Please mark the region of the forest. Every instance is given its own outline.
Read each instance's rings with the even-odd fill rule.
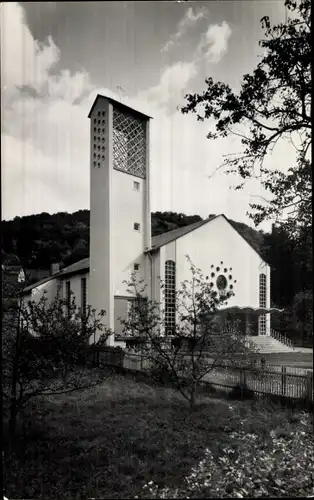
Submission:
[[[291,338],[302,338],[302,343],[306,344],[312,336],[312,262],[311,230],[299,237],[294,237],[282,226],[273,226],[271,233],[256,230],[243,223],[230,220],[233,225],[262,256],[271,267],[272,292],[272,305],[286,309],[287,313],[279,318],[273,318],[276,329],[288,333]],[[89,254],[89,210],[81,210],[71,214],[62,212],[51,215],[46,213],[20,217],[16,217],[12,220],[2,222],[2,262],[6,269],[20,265],[25,272],[27,285],[49,275],[51,264],[59,262],[62,268],[90,255]],[[151,214],[152,230],[152,236],[193,223],[202,219],[199,215],[186,215],[181,213],[157,211]]]

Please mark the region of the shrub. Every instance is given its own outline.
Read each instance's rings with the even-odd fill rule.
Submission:
[[[229,436],[232,441],[230,445],[223,448],[219,456],[214,456],[211,450],[206,448],[203,458],[184,480],[181,489],[160,488],[152,481],[144,486],[141,498],[189,498],[200,497],[204,498],[227,497],[231,498],[258,497],[310,496],[313,491],[314,467],[312,423],[309,415],[302,414],[296,431],[281,429],[258,435],[241,429],[232,432]]]
[[[246,384],[238,384],[230,391],[229,395],[230,399],[237,399],[250,400],[254,399],[254,391],[250,389],[249,388]]]

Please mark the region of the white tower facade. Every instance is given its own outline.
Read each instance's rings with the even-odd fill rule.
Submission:
[[[89,114],[90,122],[90,273],[88,300],[92,307],[98,310],[104,309],[107,313],[104,319],[105,325],[114,331],[117,321],[117,313],[130,297],[127,287],[123,282],[130,279],[131,272],[135,271],[139,279],[144,279],[148,286],[150,278],[148,256],[144,254],[146,249],[151,247],[151,228],[149,170],[149,123],[150,117],[112,99],[98,95]],[[115,338],[111,337],[107,343],[113,345]]]

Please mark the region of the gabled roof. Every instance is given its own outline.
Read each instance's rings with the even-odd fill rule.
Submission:
[[[149,116],[126,105],[109,97],[99,94],[98,94],[95,99],[88,116],[89,119],[98,101],[104,99],[106,100],[116,108],[121,109],[121,110],[133,115],[137,115],[142,119],[148,120],[153,118]]]
[[[221,216],[228,222],[231,226],[261,258],[264,262],[265,260],[261,253],[252,244],[247,238],[225,215],[221,214],[222,215],[213,215],[204,220],[198,221],[194,223],[152,237],[152,247],[147,251],[156,251],[161,247],[181,237],[206,224]],[[49,277],[31,285],[30,285],[23,290],[24,294],[39,286],[55,278],[61,279],[66,276],[76,273],[89,270],[89,256],[63,269],[59,272]]]
[[[89,268],[89,257],[88,257],[78,261],[63,269],[58,273],[57,272],[54,276],[58,275],[61,278],[66,275],[74,273],[79,271],[88,270]]]
[[[264,257],[259,249],[254,245],[252,243],[247,237],[246,234],[241,231],[241,229],[236,226],[235,223],[230,220],[223,214],[221,214],[225,219],[232,227],[246,242],[261,258],[263,261],[267,263],[264,258]]]
[[[246,234],[231,221],[223,214],[218,215],[213,215],[204,220],[170,231],[163,233],[152,238],[152,246],[149,250],[153,252],[159,249],[160,247],[169,243],[200,227],[205,224],[210,222],[219,217],[223,217],[231,226],[246,242],[261,258],[264,262],[265,261],[264,257],[256,246],[247,238]]]
[[[72,274],[77,273],[84,271],[88,271],[89,269],[89,257],[88,257],[70,265],[63,269],[59,272],[52,275],[33,284],[28,286],[27,287],[23,289],[23,293],[27,293],[31,291],[33,289],[55,278],[57,278],[62,279],[62,278]]]
[[[48,282],[52,279],[58,275],[56,274],[54,275],[53,275],[38,281],[30,285],[29,285],[22,290],[23,295],[24,294],[28,294],[26,293],[31,292],[32,289],[36,288],[41,285]]]
[[[212,216],[204,220],[198,221],[194,223],[166,232],[156,236],[152,237],[152,245],[151,250],[156,250],[162,246],[167,244],[187,234],[210,221],[216,218],[218,216]]]

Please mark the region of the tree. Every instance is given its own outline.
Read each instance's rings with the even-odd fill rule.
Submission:
[[[128,283],[128,289],[134,298],[132,309],[127,319],[119,318],[123,326],[123,332],[129,336],[138,344],[138,348],[149,362],[151,374],[165,374],[188,402],[191,408],[195,407],[197,389],[201,380],[217,366],[232,360],[233,365],[236,364],[234,354],[240,363],[250,362],[250,355],[253,351],[252,345],[247,345],[244,334],[239,331],[237,324],[218,319],[216,314],[219,308],[226,303],[233,294],[234,281],[230,269],[226,268],[222,262],[215,269],[213,265],[210,276],[204,276],[200,269],[196,268],[188,257],[190,266],[191,280],[182,281],[180,288],[169,292],[161,281],[161,288],[167,303],[166,308],[155,301],[145,299],[145,286],[142,281],[137,281],[134,273]],[[169,312],[168,305],[176,314],[177,319],[175,324],[169,324]],[[200,321],[204,313],[212,313],[212,318],[204,322]],[[215,283],[218,278],[218,285],[219,293],[215,288]]]
[[[297,293],[294,297],[291,305],[288,309],[286,316],[287,331],[291,338],[300,345],[311,347],[313,346],[313,294],[311,290],[305,290]]]
[[[310,12],[311,0],[286,0],[285,5],[291,16],[283,23],[272,26],[267,15],[260,21],[265,31],[265,38],[259,42],[264,52],[261,59],[253,73],[244,75],[239,93],[235,93],[229,85],[206,78],[207,89],[201,94],[186,94],[186,105],[181,108],[182,113],[196,113],[198,121],[211,120],[214,125],[207,135],[208,139],[225,138],[232,135],[241,136],[242,152],[226,156],[222,166],[227,173],[237,172],[243,180],[235,189],[241,189],[246,180],[256,175],[260,176],[261,184],[272,197],[271,203],[250,205],[252,211],[251,216],[257,225],[266,219],[283,220],[291,232],[297,232],[300,227],[310,227],[312,219],[312,166],[310,158],[311,150],[311,67],[312,53]],[[284,140],[289,140],[296,150],[296,162],[286,166],[287,170],[283,172],[275,167],[267,168],[264,163],[266,156],[271,155],[277,145]]]
[[[110,332],[106,330],[101,321],[105,313],[103,310],[98,313],[88,305],[85,313],[76,306],[74,296],[69,302],[61,298],[59,292],[51,303],[45,295],[37,302],[33,301],[26,302],[21,294],[15,292],[10,294],[6,291],[3,312],[3,391],[5,407],[9,413],[9,427],[11,438],[15,435],[18,415],[23,411],[29,401],[36,396],[44,396],[69,392],[94,386],[100,383],[102,379],[100,372],[91,369],[86,361],[87,346],[97,330],[101,331],[103,336],[109,337]]]

